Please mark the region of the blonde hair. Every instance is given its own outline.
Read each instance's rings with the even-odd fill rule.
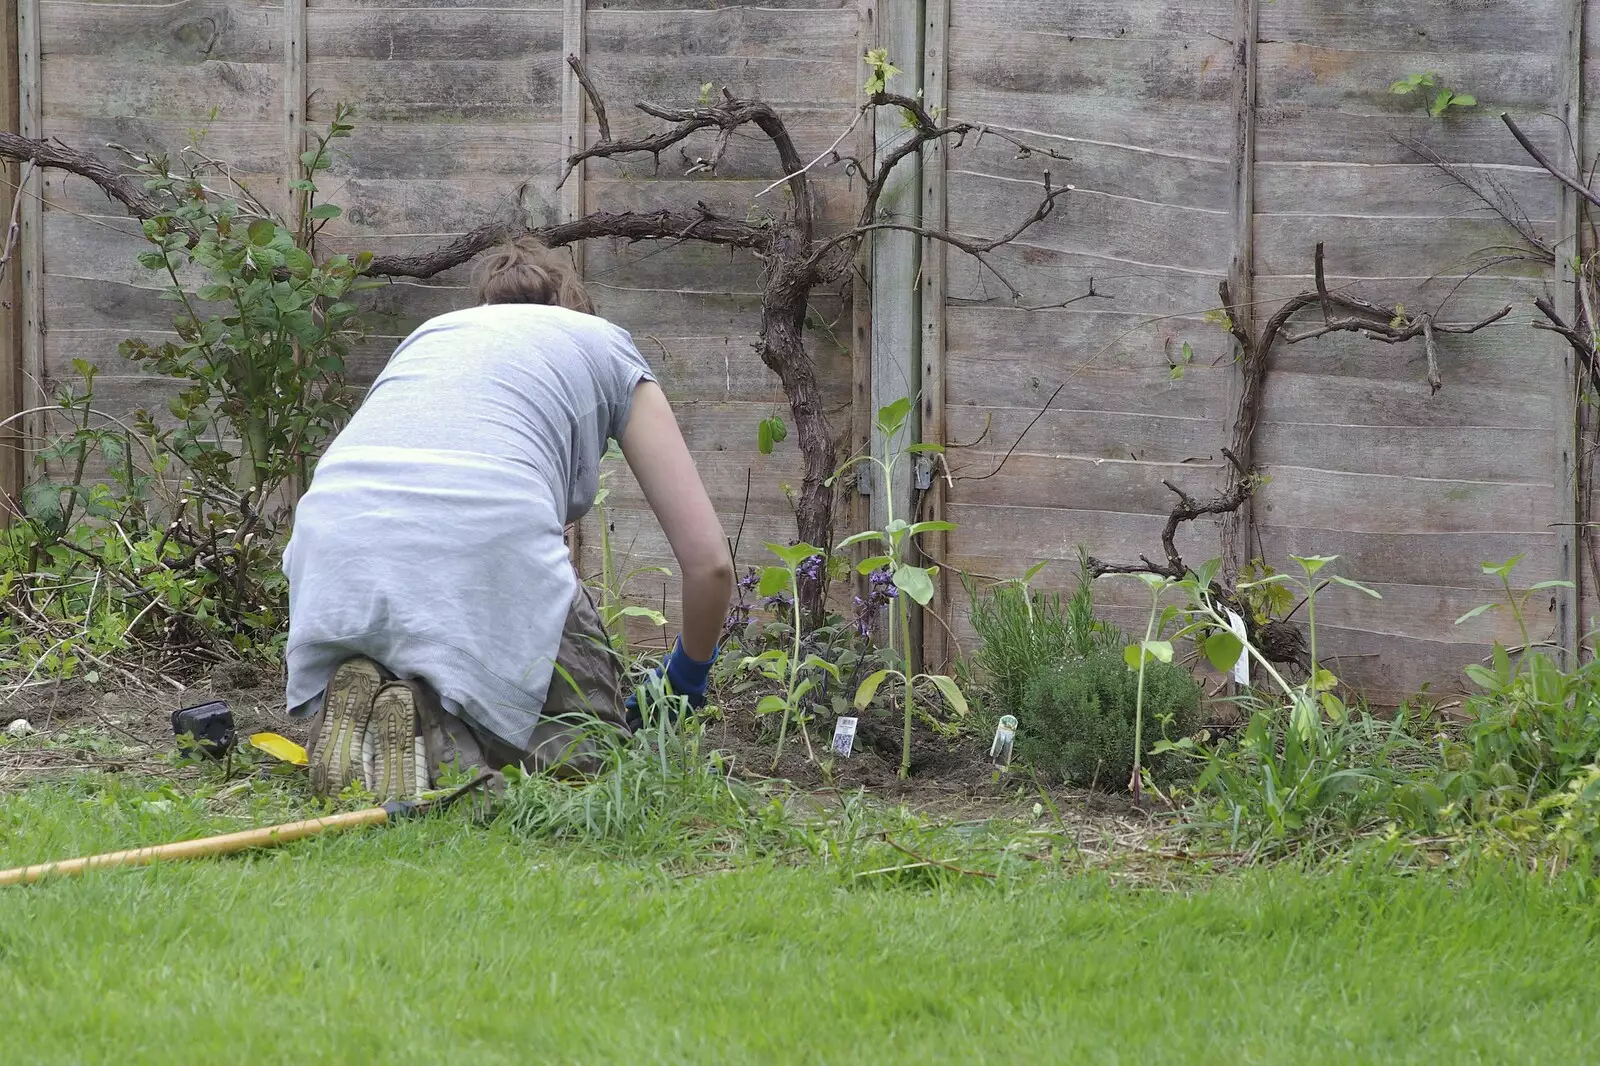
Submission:
[[[581,279],[568,256],[550,249],[531,235],[523,235],[503,244],[484,257],[476,269],[473,282],[478,304],[526,303],[554,305],[593,315],[594,308]]]

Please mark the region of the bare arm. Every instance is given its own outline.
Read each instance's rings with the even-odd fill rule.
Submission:
[[[699,662],[710,659],[721,635],[733,589],[734,571],[724,532],[685,443],[665,395],[656,383],[645,381],[637,386],[621,446],[625,457],[666,536],[679,565],[683,588],[683,652]]]

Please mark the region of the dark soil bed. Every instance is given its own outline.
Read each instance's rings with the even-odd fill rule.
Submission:
[[[911,773],[903,780],[899,775],[903,721],[895,714],[861,716],[852,756],[838,759],[829,750],[833,726],[831,718],[812,722],[811,747],[817,761],[807,759],[805,740],[791,730],[781,760],[773,766],[777,719],[753,714],[753,695],[730,701],[721,720],[708,724],[707,742],[731,757],[734,773],[746,778],[781,779],[819,798],[863,789],[876,798],[932,811],[996,814],[1026,810],[1045,796],[1063,812],[1140,816],[1127,797],[1062,788],[1036,780],[1024,766],[998,771],[988,755],[989,736],[942,736],[922,721],[914,722]],[[173,681],[153,681],[141,687],[92,685],[80,681],[33,687],[13,696],[0,716],[0,727],[22,717],[46,739],[91,729],[110,739],[103,745],[41,743],[0,747],[0,791],[23,787],[31,781],[84,770],[177,772],[163,758],[175,748],[170,718],[177,708],[219,698],[230,705],[241,744],[252,732],[272,731],[304,744],[306,724],[287,715],[283,703],[282,677],[277,672],[230,665],[181,687]]]

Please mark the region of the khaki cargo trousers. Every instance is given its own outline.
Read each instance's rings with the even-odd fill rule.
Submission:
[[[438,786],[442,771],[448,766],[468,775],[516,766],[530,773],[545,773],[560,777],[593,776],[603,768],[606,748],[631,735],[623,704],[621,663],[588,590],[580,581],[568,614],[542,714],[525,748],[519,749],[444,709],[438,694],[425,679],[400,679],[413,691],[431,784]],[[310,727],[312,759],[326,709],[325,705],[313,716]],[[385,678],[398,676],[390,664],[378,664]]]

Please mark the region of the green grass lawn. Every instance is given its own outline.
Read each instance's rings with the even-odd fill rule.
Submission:
[[[246,857],[94,874],[83,880],[0,890],[0,1061],[7,1063],[630,1063],[1061,1063],[1550,1062],[1590,1058],[1600,1026],[1596,907],[1570,885],[1486,878],[1453,887],[1441,878],[1267,872],[1216,879],[1193,893],[1138,891],[1089,877],[935,888],[848,887],[828,869],[759,867],[685,878],[442,818],[306,842]],[[0,866],[193,835],[195,822],[183,808],[65,788],[39,789],[0,799]]]

